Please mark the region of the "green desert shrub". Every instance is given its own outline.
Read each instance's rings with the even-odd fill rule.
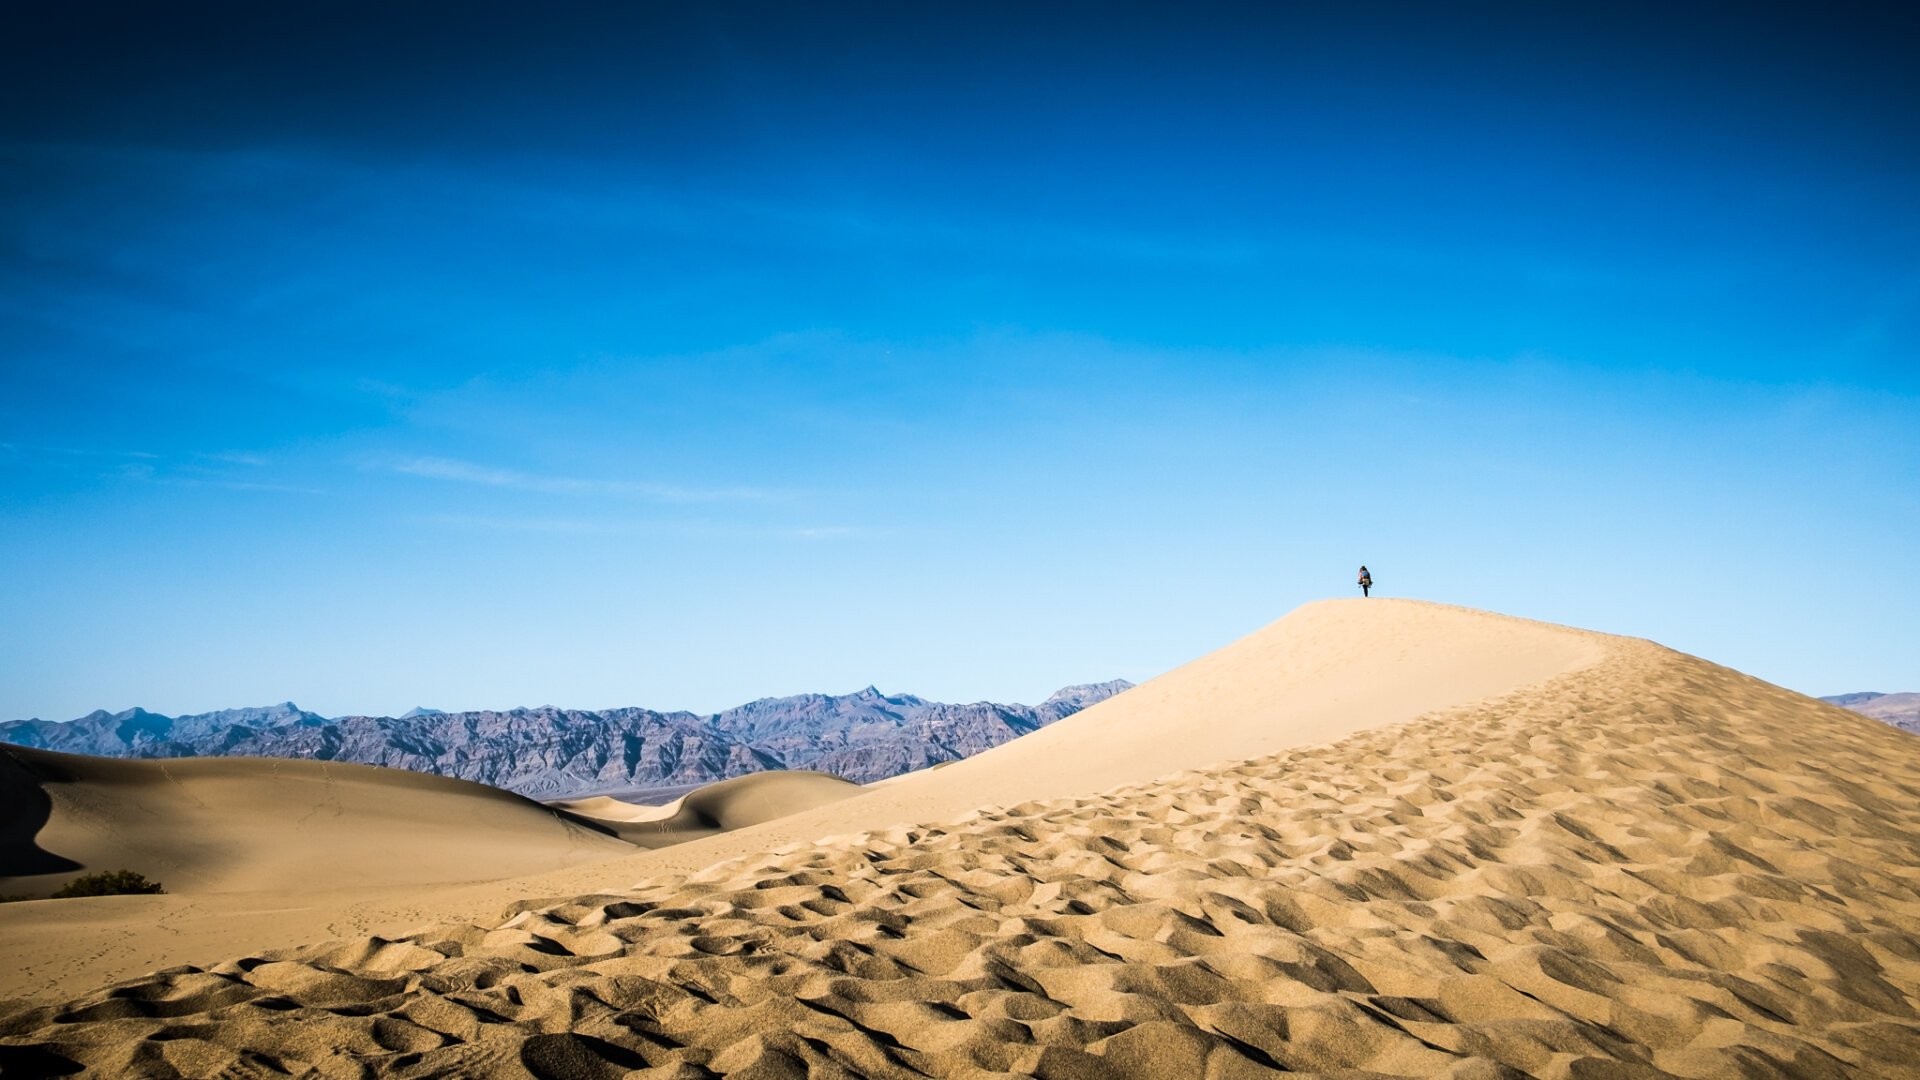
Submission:
[[[137,872],[122,869],[92,873],[75,878],[51,894],[51,898],[64,898],[132,894],[157,894],[165,892],[160,883],[150,881]]]

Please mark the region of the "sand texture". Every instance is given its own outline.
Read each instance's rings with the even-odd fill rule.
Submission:
[[[1920,1048],[1920,741],[1895,729],[1646,642],[1542,629],[1579,644],[1584,660],[1550,679],[1385,727],[1356,721],[1346,737],[1118,784],[758,852],[672,873],[661,862],[639,883],[393,938],[368,936],[171,969],[56,1002],[0,1008],[0,1066],[45,1071],[72,1062],[108,1076],[890,1076],[1231,1077],[1293,1072],[1338,1077],[1912,1077]],[[1459,635],[1528,624],[1401,604]],[[729,843],[813,815],[850,814],[873,793],[715,839]],[[1369,611],[1348,621],[1390,627],[1400,616]],[[703,840],[616,866],[719,845]],[[1174,728],[1162,739],[1172,760],[1188,732]]]

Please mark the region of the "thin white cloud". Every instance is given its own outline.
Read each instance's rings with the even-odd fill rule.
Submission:
[[[163,472],[151,465],[143,463],[126,463],[108,475],[123,480],[180,487],[215,488],[236,491],[313,495],[325,494],[324,490],[308,486],[264,481],[227,479],[219,476],[197,475]]]
[[[637,531],[645,526],[622,522],[606,522],[561,518],[523,517],[503,517],[445,514],[417,516],[406,520],[419,524],[459,530],[576,534],[586,535],[619,533]]]
[[[251,491],[317,495],[325,493],[324,489],[298,485],[264,482],[184,479],[177,482],[190,483],[241,491]]]
[[[240,474],[222,466],[241,466],[252,471],[272,464],[266,456],[244,452],[192,452],[186,460],[170,459],[148,451],[81,448],[0,442],[0,454],[27,465],[64,470],[71,474],[83,470],[101,478],[147,484],[206,487],[242,491],[306,494],[324,494],[323,489],[260,479],[257,471]]]
[[[260,454],[234,451],[224,452],[200,452],[196,456],[203,459],[227,464],[242,465],[252,467],[261,467],[269,464],[269,460]]]
[[[0,442],[0,449],[10,454],[26,457],[64,459],[87,458],[157,460],[159,455],[147,451],[99,449],[26,444],[11,442]]]
[[[589,535],[643,534],[817,541],[879,535],[876,530],[854,526],[791,526],[720,522],[702,519],[667,520],[596,519],[541,516],[508,516],[461,514],[429,514],[403,517],[402,522],[437,528],[496,532]]]
[[[530,473],[453,459],[430,457],[415,457],[388,462],[388,468],[403,475],[457,483],[555,494],[589,496],[613,496],[677,503],[775,500],[782,497],[779,493],[752,487],[696,488],[650,482],[595,479]]]

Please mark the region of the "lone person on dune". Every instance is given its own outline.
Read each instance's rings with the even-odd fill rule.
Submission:
[[[1364,598],[1370,595],[1369,591],[1373,582],[1369,571],[1366,566],[1362,565],[1359,570],[1358,577],[1358,585],[1362,590]]]

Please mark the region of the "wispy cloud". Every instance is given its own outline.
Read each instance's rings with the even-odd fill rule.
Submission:
[[[66,461],[82,459],[105,460],[121,460],[125,459],[154,460],[160,456],[150,452],[135,450],[119,450],[39,445],[10,442],[0,442],[0,451],[15,458]]]
[[[203,459],[228,464],[255,467],[265,467],[270,461],[264,456],[256,453],[235,451],[225,451],[223,452],[201,452],[194,455]]]
[[[229,490],[319,495],[325,493],[325,489],[300,485],[265,482],[179,478],[169,481],[174,482],[224,488]]]
[[[316,495],[325,493],[323,489],[302,485],[259,480],[237,479],[188,467],[181,471],[167,472],[143,462],[122,464],[112,475],[125,480],[182,487],[213,488],[236,491]]]
[[[11,462],[24,467],[57,470],[69,475],[89,476],[116,481],[261,492],[323,494],[322,489],[260,478],[258,470],[271,464],[266,456],[245,452],[195,452],[183,460],[140,450],[121,450],[52,446],[0,442],[0,463]],[[249,470],[243,473],[234,472],[234,465]]]
[[[567,517],[452,514],[427,514],[403,518],[408,523],[452,530],[590,536],[642,534],[818,541],[876,536],[888,531],[852,526],[796,526],[726,522],[701,519],[675,520],[596,519]]]
[[[612,496],[678,503],[745,501],[772,501],[785,497],[783,493],[754,487],[695,488],[654,482],[583,478],[559,475],[531,473],[454,459],[431,457],[417,457],[391,461],[385,464],[391,471],[414,477],[481,486],[577,496]]]
[[[639,531],[646,526],[629,522],[612,522],[565,518],[537,517],[509,517],[451,514],[433,514],[405,519],[418,524],[457,530],[471,530],[495,532],[601,535]]]
[[[851,526],[805,526],[792,529],[791,534],[799,539],[820,540],[855,537],[864,534],[866,530]]]

